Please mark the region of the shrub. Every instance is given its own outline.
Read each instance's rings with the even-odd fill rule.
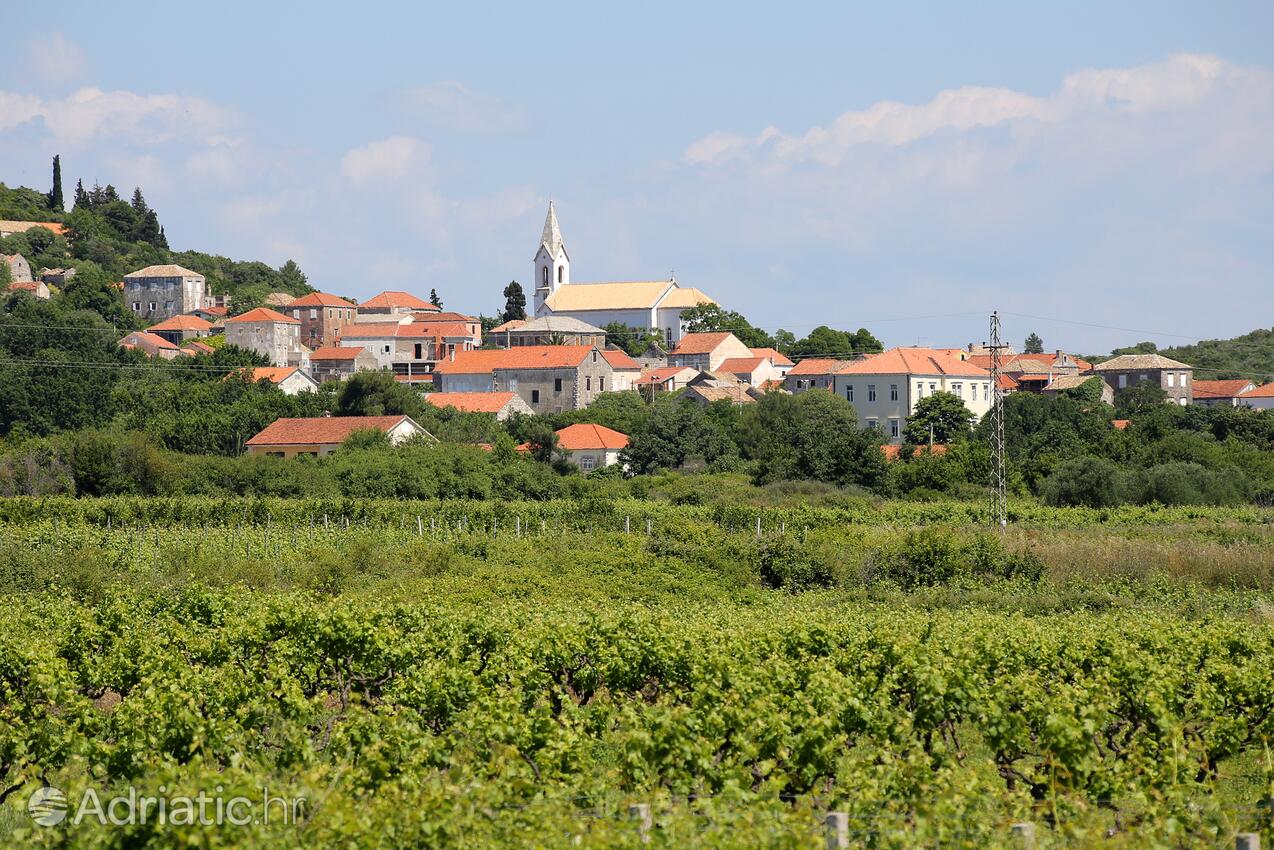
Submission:
[[[816,558],[804,547],[785,536],[773,536],[757,541],[752,547],[752,559],[760,575],[761,582],[765,587],[796,592],[831,586],[833,578],[831,570],[827,564]]]
[[[1120,469],[1116,464],[1103,458],[1085,456],[1061,462],[1041,485],[1040,496],[1045,503],[1052,506],[1082,506],[1098,508],[1112,506],[1123,502],[1124,486]]]

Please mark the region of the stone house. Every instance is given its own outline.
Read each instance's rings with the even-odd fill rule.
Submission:
[[[167,319],[148,328],[149,332],[162,337],[179,346],[188,340],[202,338],[212,335],[212,324],[204,319],[197,316],[184,314]]]
[[[346,327],[354,324],[357,307],[352,303],[336,296],[320,292],[313,292],[292,300],[283,311],[300,322],[300,342],[312,349],[334,346]]]
[[[1100,401],[1113,406],[1114,400],[1114,391],[1106,381],[1097,375],[1089,374],[1083,375],[1055,375],[1048,384],[1043,387],[1041,391],[1044,395],[1054,396],[1068,390],[1077,389],[1084,386],[1090,381],[1100,381]]]
[[[385,433],[392,445],[397,445],[415,436],[431,437],[426,430],[408,416],[402,415],[383,416],[283,418],[277,420],[245,442],[247,454],[287,458],[303,455],[317,456],[329,454],[338,448],[348,437],[361,430],[376,430]]]
[[[257,352],[266,357],[273,366],[295,366],[308,367],[308,349],[302,347],[300,340],[300,321],[265,307],[260,307],[226,320],[226,344]]]
[[[179,347],[167,339],[147,331],[135,331],[122,338],[118,344],[119,347],[128,350],[137,350],[150,357],[170,360],[182,355]]]
[[[538,414],[554,413],[586,407],[601,393],[613,389],[613,368],[596,346],[526,346],[504,350],[481,350],[458,352],[435,367],[434,376],[435,388],[441,392],[479,392],[514,391]]]
[[[203,275],[174,264],[152,266],[130,273],[123,278],[125,307],[144,319],[159,321],[205,307],[206,281]]]
[[[605,331],[586,322],[567,316],[554,316],[550,315],[522,322],[499,333],[493,331],[492,337],[496,343],[508,347],[544,345],[592,345],[604,349],[606,345]]]
[[[641,377],[642,371],[641,365],[624,351],[617,349],[602,349],[601,354],[611,366],[613,379],[610,386],[613,391],[622,391],[634,389],[636,381]]]
[[[0,259],[6,262],[9,267],[11,283],[25,283],[33,281],[31,266],[26,258],[21,253],[17,253],[10,255],[4,254],[0,254]]]
[[[749,358],[753,356],[750,349],[731,333],[727,332],[710,332],[685,334],[668,356],[668,365],[687,367],[705,371],[717,371],[726,360],[733,359]]]
[[[827,358],[806,358],[801,360],[788,370],[784,378],[784,388],[791,393],[797,393],[812,389],[821,389],[832,390],[834,372],[849,365],[852,361]]]
[[[376,359],[367,349],[361,346],[330,346],[313,350],[309,356],[311,374],[319,384],[331,381],[345,380],[359,371],[373,371],[380,368]]]
[[[357,308],[356,320],[360,322],[383,322],[392,321],[415,312],[440,312],[440,308],[405,291],[385,291],[360,303]]]
[[[76,272],[76,268],[56,268],[50,269],[46,268],[41,270],[40,275],[40,279],[47,284],[60,287],[75,276]]]
[[[9,291],[14,292],[26,292],[30,294],[38,300],[48,300],[51,296],[48,285],[41,281],[31,281],[27,282],[17,282],[9,284]]]
[[[1168,402],[1183,405],[1190,404],[1193,399],[1193,368],[1187,364],[1157,354],[1127,354],[1118,356],[1093,366],[1094,371],[1103,377],[1117,391],[1144,383],[1149,383],[1160,387],[1166,392]]]
[[[463,412],[493,414],[497,421],[504,421],[515,412],[529,415],[535,412],[515,392],[426,392],[423,397],[426,403],[441,409],[450,407]]]

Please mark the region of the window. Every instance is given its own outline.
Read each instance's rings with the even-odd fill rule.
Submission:
[[[140,308],[141,306],[140,302],[133,302],[132,309],[136,312],[140,312]]]
[[[596,363],[598,358],[598,353],[595,349],[592,353],[592,362]]]
[[[924,387],[923,383],[919,382],[917,383],[916,392],[917,398],[923,398],[924,394]]]
[[[309,312],[309,319],[313,320],[318,318],[318,310],[315,308],[311,308]]]
[[[549,282],[548,274],[549,276],[548,268],[543,266],[542,273],[542,284],[547,286]]]
[[[531,392],[531,404],[538,404],[540,400],[540,391],[537,389],[533,389]]]
[[[605,392],[605,379],[602,375],[599,379],[598,392]]]
[[[387,353],[386,354],[390,353],[391,347],[390,345],[384,345],[383,348],[383,353]]]
[[[876,386],[873,384],[867,384],[867,390],[868,402],[876,402]]]
[[[414,343],[414,358],[418,360],[423,358],[423,343]]]
[[[854,389],[853,385],[847,385],[846,390],[846,400],[852,403],[854,400]]]
[[[562,392],[562,379],[557,377],[554,381],[554,392]]]
[[[557,271],[557,281],[559,284],[563,282],[564,276],[564,266],[558,266]]]
[[[1118,385],[1121,389],[1127,387],[1127,374],[1120,374],[1118,377]]]
[[[1176,376],[1175,373],[1167,372],[1165,374],[1167,387],[1171,388],[1175,386],[1175,380]]]
[[[989,401],[989,383],[982,383],[983,395],[983,401]]]
[[[890,384],[890,401],[897,401],[899,398],[899,389],[897,384]]]
[[[1187,386],[1187,384],[1189,377],[1189,373],[1183,372],[1180,376],[1180,385],[1183,387]]]
[[[878,420],[874,418],[870,418],[866,420],[866,425],[868,429],[878,429],[879,425]]]
[[[953,382],[951,386],[951,390],[954,395],[959,398],[963,398],[962,389],[962,382]]]
[[[595,458],[591,455],[584,455],[580,457],[580,468],[584,471],[590,471],[594,469],[595,465]]]
[[[591,376],[586,376],[586,391],[591,391],[592,387],[591,386]]]
[[[148,309],[153,312],[156,308],[156,302],[148,302]]]
[[[937,389],[936,383],[932,382],[929,385],[929,392],[931,396]]]
[[[889,421],[890,425],[890,435],[892,438],[896,438],[900,436],[900,425],[899,420],[895,418],[891,418]]]

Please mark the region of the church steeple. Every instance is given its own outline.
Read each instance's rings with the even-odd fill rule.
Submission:
[[[553,202],[550,200],[542,234],[541,242],[534,258],[535,272],[534,308],[537,318],[549,311],[545,304],[559,287],[570,283],[569,272],[569,257],[565,249]]]

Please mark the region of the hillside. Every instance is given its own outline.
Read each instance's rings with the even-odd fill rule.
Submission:
[[[150,265],[176,263],[206,275],[209,295],[230,294],[235,314],[261,304],[270,292],[279,291],[300,295],[313,291],[299,267],[290,260],[278,269],[258,261],[238,261],[210,253],[171,250],[157,212],[149,207],[139,187],[128,201],[121,199],[113,186],[76,187],[74,208],[68,213],[51,208],[47,194],[27,187],[11,188],[0,182],[0,219],[22,221],[49,221],[65,223],[66,236],[55,236],[40,228],[0,239],[0,253],[22,253],[30,262],[33,269],[75,266],[78,275],[65,288],[73,306],[92,308],[121,327],[131,327],[135,319],[123,313],[122,304],[111,286],[127,273]]]
[[[1193,366],[1198,377],[1208,379],[1247,378],[1259,383],[1266,382],[1274,378],[1274,329],[1258,329],[1244,335],[1226,340],[1204,340],[1194,344],[1159,348],[1154,343],[1146,342],[1113,351],[1112,355],[1131,353],[1158,353]]]

